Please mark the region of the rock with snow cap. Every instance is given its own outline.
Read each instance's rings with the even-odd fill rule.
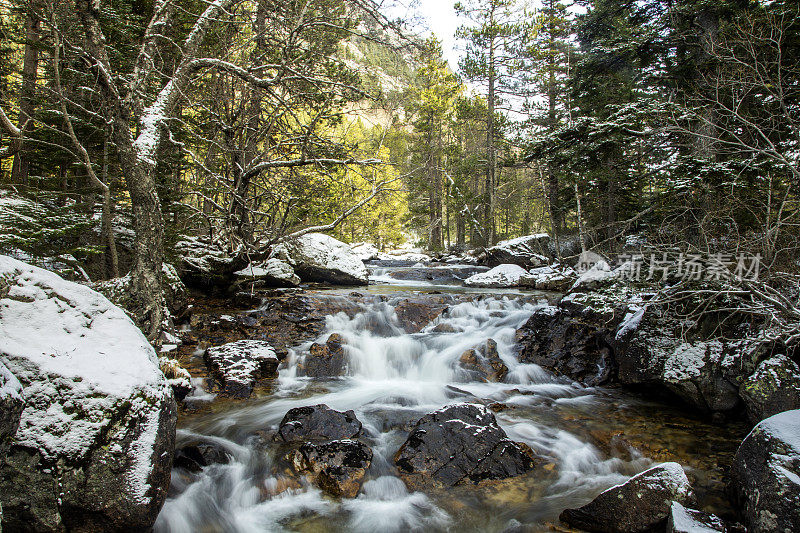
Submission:
[[[344,412],[337,411],[324,404],[294,408],[289,410],[280,423],[277,436],[283,441],[289,443],[312,441],[324,441],[331,440],[352,439],[360,437],[362,433],[362,425],[352,410]]]
[[[523,287],[539,290],[552,291],[564,291],[570,287],[576,278],[576,274],[574,270],[568,267],[564,269],[557,265],[553,265],[534,268],[520,278],[519,285]]]
[[[678,502],[672,502],[669,516],[668,516],[666,533],[726,533],[727,529],[724,522],[718,517],[714,515],[700,511],[688,509]]]
[[[739,393],[742,398],[747,409],[748,417],[753,423],[757,423],[765,418],[786,410],[800,409],[800,367],[785,355],[777,355],[764,361],[756,368],[755,372],[744,381],[739,389]]]
[[[464,280],[464,285],[471,287],[504,288],[519,286],[521,277],[527,274],[526,269],[514,264],[503,264],[493,268],[489,271],[476,274]]]
[[[179,258],[177,265],[177,270],[182,280],[188,285],[205,289],[228,288],[233,281],[233,273],[247,266],[247,261],[244,257],[234,256],[218,244],[205,237],[182,236],[174,245],[174,249]]]
[[[735,455],[731,475],[731,486],[735,495],[749,531],[754,533],[771,532],[786,533],[800,531],[800,410],[791,410],[774,415],[758,423],[743,441]]]
[[[672,502],[687,503],[691,497],[691,487],[684,471],[680,464],[672,462],[659,465],[649,469],[631,478],[626,482],[607,489],[586,505],[576,509],[568,509],[561,513],[560,519],[571,526],[593,532],[618,533],[645,532],[664,524],[671,511]]]
[[[222,385],[222,393],[236,398],[246,398],[250,396],[254,387],[259,380],[277,377],[277,370],[279,361],[274,351],[267,341],[253,340],[241,340],[216,347],[209,348],[204,355],[205,360]]]
[[[252,263],[243,269],[234,273],[238,286],[250,289],[255,288],[289,288],[299,286],[301,281],[289,264],[276,258],[272,258],[259,263],[254,264]]]
[[[364,264],[348,245],[327,235],[316,233],[309,233],[295,239],[276,245],[273,249],[271,257],[280,259],[292,266],[302,281],[328,283],[339,285],[368,285],[368,272]]]
[[[497,266],[503,264],[514,264],[526,268],[535,268],[547,264],[550,245],[550,237],[546,234],[534,234],[499,242],[486,250],[486,255],[489,266]]]
[[[592,290],[596,289],[602,286],[610,284],[620,276],[620,271],[612,269],[610,265],[604,260],[598,261],[587,270],[581,273],[569,289],[569,292]]]
[[[175,436],[176,406],[170,386],[158,366],[158,359],[152,347],[124,311],[90,288],[66,281],[55,274],[0,255],[0,360],[24,386],[21,393],[25,405],[6,459],[0,470],[0,496],[4,512],[4,526],[10,530],[60,531],[65,530],[107,531],[146,531],[152,525],[164,501],[169,483]]]
[[[494,414],[484,406],[473,404],[455,404],[426,415],[418,420],[407,439],[395,455],[394,460],[401,476],[411,487],[432,485],[443,487],[516,477],[532,470],[538,462],[528,445],[510,440],[503,429],[497,424]]]

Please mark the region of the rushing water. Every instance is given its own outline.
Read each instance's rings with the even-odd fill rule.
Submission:
[[[533,531],[546,530],[564,508],[583,504],[601,491],[661,460],[671,460],[672,446],[687,450],[681,457],[691,470],[692,458],[696,458],[695,476],[708,507],[713,506],[715,494],[701,489],[716,482],[714,469],[705,465],[714,442],[697,438],[679,422],[665,429],[663,408],[638,402],[606,390],[587,388],[555,377],[535,365],[518,363],[514,350],[515,332],[540,304],[530,297],[485,296],[451,306],[446,313],[417,334],[406,334],[398,321],[392,298],[376,299],[351,318],[344,313],[328,316],[321,343],[333,332],[343,336],[349,364],[346,378],[322,381],[297,376],[297,367],[309,349],[311,341],[290,351],[272,396],[246,402],[222,402],[210,412],[182,418],[178,435],[179,444],[201,435],[223,446],[232,458],[229,464],[211,465],[196,475],[175,468],[170,495],[155,527],[157,532],[236,531],[500,531],[519,522]],[[504,404],[496,419],[512,439],[527,443],[550,463],[529,475],[479,488],[459,487],[443,493],[427,494],[409,491],[396,475],[392,460],[414,420],[444,405],[463,401]],[[334,500],[288,473],[281,454],[286,452],[269,437],[289,408],[321,403],[338,410],[353,409],[362,423],[374,456],[366,481],[356,499]],[[462,353],[491,339],[496,341],[499,355],[510,370],[503,383],[469,382],[457,364]],[[664,444],[652,436],[658,431]]]

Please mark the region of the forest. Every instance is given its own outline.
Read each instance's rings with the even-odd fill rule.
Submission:
[[[790,531],[800,529],[800,86],[800,2],[786,0],[0,0],[0,525],[8,531],[403,531]],[[456,65],[437,30],[442,21],[419,21],[418,7],[435,3],[458,19]]]

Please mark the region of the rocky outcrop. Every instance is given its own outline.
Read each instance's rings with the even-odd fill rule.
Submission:
[[[577,275],[573,269],[569,268],[563,268],[557,265],[552,265],[535,268],[531,270],[526,274],[520,277],[519,284],[522,287],[538,290],[549,291],[557,291],[561,292],[565,291],[574,283]]]
[[[260,263],[250,264],[245,268],[234,273],[236,280],[236,284],[239,288],[251,291],[255,289],[272,288],[289,288],[299,286],[301,281],[290,265],[278,259],[272,258]]]
[[[508,372],[508,368],[498,354],[496,341],[490,338],[487,342],[475,348],[467,350],[460,356],[459,365],[467,374],[467,381],[502,382]]]
[[[497,423],[493,413],[483,406],[472,404],[455,404],[426,415],[417,422],[404,443],[393,458],[402,478],[411,487],[432,485],[442,487],[515,477],[532,470],[537,461],[531,449],[525,444],[511,441]]]
[[[665,463],[638,474],[622,484],[607,489],[589,503],[577,509],[567,509],[560,515],[560,519],[573,527],[595,532],[618,533],[629,533],[650,531],[666,521],[671,512],[672,502],[685,503],[691,498],[691,487],[681,465],[674,463]]]
[[[298,367],[298,372],[300,375],[317,378],[327,378],[343,376],[346,370],[346,358],[343,346],[344,339],[338,334],[335,333],[330,335],[324,344],[316,343],[312,344],[304,361]]]
[[[547,264],[550,245],[550,237],[546,234],[535,234],[504,241],[502,241],[486,250],[487,263],[492,267],[504,264],[514,264],[526,268],[536,268]]]
[[[501,264],[486,272],[476,274],[464,280],[464,285],[470,287],[503,288],[514,287],[519,286],[521,278],[529,273],[523,268],[514,264]]]
[[[348,245],[329,236],[317,233],[309,233],[298,238],[275,246],[270,257],[279,259],[289,264],[302,281],[326,283],[341,285],[368,285],[368,272],[362,261],[352,250]]]
[[[278,436],[284,442],[291,443],[313,441],[324,441],[348,439],[354,439],[360,437],[362,433],[362,425],[352,410],[344,412],[334,410],[323,404],[313,406],[294,408],[288,411],[279,425]]]
[[[749,531],[754,533],[769,532],[789,532],[800,531],[800,409],[780,413],[761,421],[744,440],[736,453],[731,473],[731,486],[740,506],[741,511]]]
[[[704,512],[686,508],[679,502],[673,500],[667,522],[666,533],[726,533],[727,529],[724,522],[717,516]]]
[[[758,422],[773,415],[787,410],[800,409],[800,367],[793,361],[784,355],[779,354],[762,362],[756,369],[754,373],[741,384],[739,392],[747,409],[749,419],[754,423]]]
[[[5,463],[0,468],[0,498],[3,508],[3,525],[9,530],[66,531],[146,531],[151,527],[163,503],[169,483],[175,437],[176,405],[170,386],[159,369],[156,354],[139,329],[122,310],[88,287],[67,282],[54,274],[5,257],[0,257],[0,361],[20,380],[25,405]]]
[[[405,281],[417,281],[440,285],[459,284],[473,275],[489,271],[488,267],[468,265],[458,265],[446,266],[440,265],[438,266],[420,268],[412,266],[407,268],[385,269],[383,270],[379,267],[375,267],[373,272],[377,274],[382,273],[377,281],[382,281],[391,282],[392,280]]]
[[[247,261],[243,258],[233,256],[220,246],[206,237],[183,236],[174,244],[174,250],[178,257],[177,270],[181,278],[187,285],[208,290],[222,288],[226,291],[233,280],[233,273],[247,266]]]
[[[277,377],[277,370],[279,361],[272,347],[266,341],[252,340],[241,340],[220,346],[209,348],[204,355],[205,361],[221,384],[221,392],[226,395],[238,398],[246,398],[251,395],[256,384],[259,380]]]
[[[330,442],[320,443],[305,443],[295,453],[293,459],[293,466],[298,473],[305,473],[311,482],[332,496],[344,498],[353,498],[357,495],[367,470],[371,464],[373,453],[367,445],[355,440],[335,440]]]

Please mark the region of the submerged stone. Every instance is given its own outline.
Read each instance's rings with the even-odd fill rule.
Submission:
[[[353,498],[357,495],[367,470],[371,464],[373,453],[367,445],[355,440],[335,440],[330,442],[320,443],[305,443],[294,453],[293,464],[298,472],[307,473],[311,481],[321,489],[335,497],[348,498]]]

